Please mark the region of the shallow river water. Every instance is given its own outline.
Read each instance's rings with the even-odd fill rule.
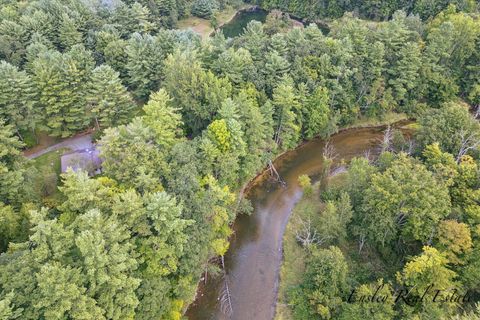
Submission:
[[[239,216],[234,225],[234,235],[231,240],[231,245],[225,257],[226,278],[231,298],[232,313],[227,316],[221,309],[220,296],[225,286],[224,278],[208,279],[207,283],[200,286],[197,299],[190,307],[186,316],[191,320],[229,319],[234,320],[271,320],[274,316],[277,295],[278,279],[282,256],[282,239],[285,227],[293,208],[303,194],[296,179],[301,175],[308,174],[315,181],[322,169],[322,154],[325,143],[322,139],[315,139],[292,151],[288,152],[275,161],[275,166],[286,184],[285,188],[273,182],[264,175],[257,178],[247,196],[255,209],[250,216]],[[361,156],[368,150],[377,154],[384,127],[346,130],[331,137],[330,144],[334,147],[338,162],[342,159],[348,160],[356,156]]]

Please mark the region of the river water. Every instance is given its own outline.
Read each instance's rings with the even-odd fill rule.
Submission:
[[[232,20],[221,27],[223,33],[226,38],[233,38],[243,33],[244,27],[245,29],[249,22],[254,21],[265,22],[268,14],[268,11],[263,10],[258,8],[243,11],[239,11],[236,15]]]
[[[226,38],[234,38],[242,34],[247,26],[249,22],[254,21],[265,22],[269,13],[270,12],[257,7],[251,9],[243,10],[239,11],[232,20],[227,23],[220,28]],[[322,31],[325,35],[329,33],[329,27],[324,23],[317,23],[317,25]],[[307,21],[297,18],[291,16],[292,21],[302,24],[307,25],[311,23]]]
[[[229,319],[234,320],[271,320],[274,316],[277,295],[278,279],[282,256],[282,240],[286,224],[294,206],[303,195],[297,181],[300,175],[307,174],[317,181],[322,168],[322,153],[326,141],[315,139],[292,151],[288,152],[276,160],[274,164],[282,178],[287,183],[285,188],[271,181],[265,174],[257,178],[248,194],[255,211],[249,216],[239,216],[234,225],[234,235],[229,249],[225,257],[226,280],[231,296],[231,314],[224,314],[230,308],[224,308],[220,302],[220,297],[225,288],[225,280],[221,277],[214,279],[208,279],[207,284],[202,284],[199,289],[197,299],[190,307],[186,316],[191,320]],[[380,139],[383,135],[384,127],[346,130],[331,137],[329,142],[334,148],[337,155],[336,161],[347,160],[362,155],[367,151],[378,153]]]

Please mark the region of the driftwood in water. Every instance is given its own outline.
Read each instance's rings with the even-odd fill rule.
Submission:
[[[286,187],[286,183],[281,177],[273,164],[273,163],[270,159],[269,161],[268,170],[269,170],[271,177],[275,179],[275,181],[279,183],[284,187]]]
[[[221,257],[222,262],[222,266],[224,274],[224,288],[221,294],[220,299],[220,308],[222,312],[223,313],[228,316],[231,317],[233,313],[233,310],[231,296],[230,290],[228,284],[228,278],[225,269],[224,256]]]

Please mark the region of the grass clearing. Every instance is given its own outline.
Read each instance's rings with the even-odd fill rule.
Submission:
[[[47,153],[32,160],[32,164],[37,170],[37,174],[34,179],[35,190],[42,197],[44,204],[54,203],[62,199],[58,189],[60,183],[61,165],[61,156],[70,149],[66,148],[63,148],[58,150]]]
[[[187,29],[191,29],[195,32],[199,34],[203,39],[208,38],[214,30],[211,24],[210,20],[205,19],[193,16],[177,21],[177,28],[183,30]],[[229,7],[217,13],[216,17],[217,19],[217,23],[219,27],[233,19],[238,11],[244,10],[253,7],[253,6],[249,4],[245,4],[237,8]]]

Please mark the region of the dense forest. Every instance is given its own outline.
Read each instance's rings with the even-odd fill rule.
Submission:
[[[474,0],[440,0],[436,1],[426,0],[388,0],[384,1],[372,0],[322,0],[318,1],[310,0],[305,1],[295,0],[258,0],[255,2],[267,9],[279,9],[285,12],[288,12],[298,17],[305,18],[312,21],[320,19],[332,19],[339,18],[347,11],[356,13],[367,19],[380,20],[389,19],[397,10],[402,10],[409,14],[419,15],[424,20],[434,16],[439,13],[451,4],[455,5],[459,9],[466,12],[472,12],[478,9],[478,3]]]
[[[314,137],[325,137],[364,118],[386,118],[394,112],[421,119],[418,158],[388,153],[375,165],[357,159],[360,177],[352,176],[348,191],[330,194],[331,202],[349,195],[353,212],[352,235],[361,235],[369,245],[387,248],[400,240],[403,255],[418,255],[420,263],[424,255],[438,255],[439,271],[450,282],[466,258],[461,255],[473,246],[467,274],[472,277],[469,284],[478,290],[474,232],[479,214],[478,125],[462,104],[477,108],[480,103],[480,21],[474,2],[416,1],[409,5],[383,2],[330,7],[328,13],[294,3],[262,3],[311,19],[332,17],[328,35],[312,23],[304,28],[292,28],[278,15],[270,15],[265,24],[251,22],[240,36],[228,40],[219,32],[204,41],[192,31],[174,29],[178,20],[192,14],[212,18],[219,9],[240,4],[236,1],[184,0],[130,1],[70,0],[44,0],[32,1],[0,0],[0,241],[0,319],[179,319],[193,298],[202,273],[219,271],[213,257],[225,255],[234,217],[251,212],[251,204],[238,195],[243,185],[280,153]],[[93,127],[103,161],[103,174],[91,177],[83,171],[62,173],[58,197],[44,197],[52,187],[47,179],[36,179],[44,174],[22,155],[22,150],[35,144],[39,132],[62,139]],[[432,188],[419,192],[427,199],[397,199],[406,203],[405,218],[413,210],[404,230],[393,225],[396,203],[382,205],[375,188],[393,188],[398,195],[416,190],[410,176]],[[416,281],[415,267],[402,271],[401,281]],[[457,244],[457,228],[474,243]],[[432,228],[439,226],[444,234],[431,240]],[[332,249],[332,253],[321,251],[313,256],[331,255],[334,260],[341,255]],[[318,307],[331,297],[319,292]],[[437,245],[425,248],[421,256],[421,243]],[[298,314],[313,313],[307,306]],[[364,193],[365,185],[373,189]]]

